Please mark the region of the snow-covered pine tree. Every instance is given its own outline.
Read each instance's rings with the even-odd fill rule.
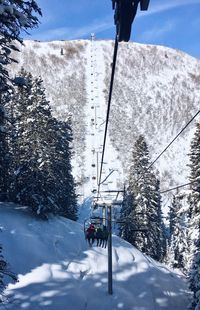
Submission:
[[[44,184],[49,186],[46,188],[46,192],[48,192],[48,198],[54,205],[58,206],[56,213],[71,219],[76,220],[77,218],[77,205],[75,191],[75,184],[73,176],[72,177],[71,154],[72,132],[70,119],[63,121],[58,121],[54,118],[48,125],[45,138],[48,142],[48,149],[45,151],[49,153],[49,164],[48,169],[49,181]],[[51,189],[50,189],[49,185],[52,184]]]
[[[193,292],[193,299],[191,309],[200,310],[200,123],[198,123],[196,127],[196,131],[194,136],[191,142],[190,154],[190,166],[191,170],[190,177],[190,181],[192,182],[191,187],[191,193],[189,197],[190,210],[189,213],[190,218],[189,227],[189,235],[191,242],[190,252],[193,253],[193,258],[190,275],[190,287]]]
[[[58,122],[52,115],[50,107],[45,95],[45,91],[42,85],[42,80],[39,78],[34,78],[29,74],[22,70],[18,78],[24,81],[18,88],[12,99],[12,115],[9,116],[13,121],[13,127],[12,134],[10,138],[10,149],[12,152],[12,165],[10,171],[10,200],[25,205],[30,206],[33,211],[40,216],[45,216],[49,213],[64,215],[72,219],[76,219],[76,200],[74,186],[74,182],[71,171],[71,150],[69,144],[72,140],[71,127],[67,122]]]
[[[172,243],[172,241],[175,229],[176,221],[176,200],[174,195],[173,198],[170,207],[169,205],[168,217],[169,225],[167,233],[167,250],[165,260],[168,265],[173,266],[174,260],[174,253]]]
[[[161,202],[159,188],[159,183],[156,177],[151,168],[149,169],[150,164],[148,147],[144,137],[141,135],[136,142],[133,149],[132,156],[132,163],[130,167],[129,186],[129,191],[135,196],[135,200],[136,204],[134,212],[135,220],[135,227],[139,229],[146,228],[147,232],[143,231],[134,232],[135,245],[141,250],[152,257],[158,260],[162,260],[165,250],[165,235],[163,230],[164,226],[162,221]]]
[[[29,1],[17,0],[1,0],[0,3],[0,87],[0,91],[5,88],[9,75],[7,70],[5,66],[14,61],[14,60],[11,56],[11,51],[19,49],[16,46],[15,42],[19,42],[22,43],[22,39],[20,36],[21,31],[27,32],[27,30],[36,27],[38,24],[38,18],[34,14],[41,15],[41,11],[37,4],[34,0]]]
[[[119,233],[120,237],[132,244],[135,244],[135,240],[134,238],[135,236],[134,231],[136,227],[135,215],[135,211],[136,207],[135,202],[135,198],[133,193],[131,193],[127,190],[124,196],[123,203],[120,213],[120,217],[119,222],[120,222]]]
[[[5,181],[7,178],[7,169],[8,165],[6,155],[7,157],[7,149],[5,133],[6,131],[6,123],[5,114],[6,114],[4,106],[5,98],[8,94],[9,85],[8,81],[10,80],[7,65],[15,61],[12,57],[11,54],[12,51],[19,51],[16,45],[16,41],[22,43],[22,38],[20,37],[20,33],[22,30],[26,31],[38,25],[38,18],[34,14],[41,15],[41,11],[34,0],[30,1],[14,0],[1,0],[0,3],[0,176],[0,196],[2,200],[6,200],[6,186]]]
[[[6,153],[7,146],[5,134],[6,134],[5,121],[5,110],[1,100],[0,111],[0,200],[3,201],[5,200],[5,196],[6,192],[5,183],[7,171],[5,162],[6,158]]]
[[[44,182],[44,177],[40,168],[40,162],[42,156],[44,156],[41,141],[45,132],[45,127],[51,114],[48,104],[44,99],[44,95],[40,90],[38,86],[40,82],[38,79],[34,80],[31,75],[22,70],[19,77],[24,79],[24,84],[19,85],[17,90],[13,95],[12,101],[9,103],[12,122],[13,123],[12,134],[10,137],[10,151],[12,155],[12,164],[10,167],[10,200],[16,202],[28,205],[38,212],[39,205],[43,209],[45,209],[45,201],[43,193],[42,185]]]
[[[172,237],[174,233],[176,222],[177,208],[176,203],[176,199],[174,195],[173,198],[171,205],[169,207],[168,217],[169,221],[169,237],[168,235],[169,244],[170,246],[172,239]]]
[[[169,264],[173,267],[178,268],[187,273],[188,265],[188,256],[189,254],[188,249],[189,245],[188,234],[188,217],[187,208],[185,209],[183,202],[186,195],[184,194],[177,194],[173,199],[172,204],[169,209],[169,240],[168,244],[169,244],[167,260]]]
[[[152,194],[153,194],[153,198],[152,202],[154,207],[152,210],[151,214],[150,223],[152,222],[152,230],[154,230],[157,236],[155,241],[157,250],[157,259],[162,262],[166,255],[167,248],[166,239],[166,228],[164,224],[163,217],[162,208],[162,204],[160,190],[160,182],[153,173],[152,179],[154,180],[155,188],[155,189]],[[159,225],[153,228],[154,224]]]
[[[192,302],[190,308],[192,310],[200,310],[200,234],[195,244],[195,248],[191,270],[189,275],[190,279],[190,289],[191,289],[193,293],[193,297]]]

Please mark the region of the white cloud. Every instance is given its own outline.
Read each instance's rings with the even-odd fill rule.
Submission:
[[[39,32],[34,36],[33,37],[37,36],[37,39],[42,40],[63,39],[67,39],[69,40],[74,39],[81,38],[88,35],[92,32],[98,33],[104,31],[113,27],[114,29],[114,23],[113,25],[112,19],[106,19],[102,21],[97,21],[83,27],[78,28],[68,27],[62,27],[56,28],[42,32]]]
[[[146,31],[141,34],[140,39],[141,39],[146,42],[151,41],[156,39],[161,38],[167,33],[173,30],[175,26],[175,22],[173,21],[168,21],[160,28],[156,27],[152,28],[151,29]]]
[[[140,18],[142,16],[155,14],[161,12],[168,10],[173,9],[177,7],[189,5],[196,4],[200,4],[200,0],[170,0],[160,3],[161,1],[159,0],[159,3],[154,4],[154,5],[150,3],[149,9],[147,12],[143,12],[139,14]]]
[[[113,23],[110,21],[103,21],[101,22],[89,25],[86,26],[81,28],[75,29],[71,33],[71,38],[69,36],[69,39],[76,38],[82,37],[87,35],[91,33],[92,32],[98,33],[104,31],[113,27],[114,27]]]

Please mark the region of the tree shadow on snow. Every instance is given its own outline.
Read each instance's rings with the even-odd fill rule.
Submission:
[[[90,273],[89,269],[84,271],[80,269],[76,273],[68,270],[64,271],[60,274],[54,275],[42,283],[32,283],[20,288],[14,289],[12,298],[13,302],[7,306],[7,309],[29,309],[34,310],[38,309],[59,310],[69,310],[67,309],[80,310],[85,309],[89,310],[93,309],[98,310],[154,310],[163,309],[186,310],[188,305],[189,295],[185,285],[178,276],[157,270],[153,266],[149,266],[146,270],[140,271],[141,267],[140,263],[131,262],[117,268],[113,274],[113,295],[109,296],[107,292],[107,273]]]

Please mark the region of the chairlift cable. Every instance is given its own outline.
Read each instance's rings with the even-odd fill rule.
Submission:
[[[194,181],[192,182],[191,182],[177,186],[166,190],[161,191],[160,193],[163,194],[177,189],[190,185],[195,183],[198,181]]]
[[[118,47],[118,42],[123,41],[129,42],[131,31],[131,27],[137,12],[138,5],[140,2],[140,8],[143,12],[144,11],[148,10],[148,5],[149,7],[150,0],[140,0],[134,1],[132,9],[133,10],[130,15],[129,13],[130,6],[125,2],[124,1],[125,7],[122,8],[122,7],[118,5],[120,1],[116,0],[112,0],[112,8],[115,10],[114,19],[116,27],[116,33],[114,50],[112,68],[110,87],[108,103],[106,120],[104,136],[103,148],[101,162],[99,178],[98,187],[97,197],[99,197],[101,182],[103,164],[106,142],[106,141],[108,126],[110,111],[111,102],[113,86],[115,71]],[[127,18],[120,11],[122,9],[127,13],[128,11]]]
[[[200,113],[200,109],[189,121],[181,130],[173,139],[164,149],[153,161],[147,168],[148,171],[156,162],[166,151],[175,141],[182,133],[189,125],[198,115]],[[137,182],[143,177],[141,176],[135,181]]]

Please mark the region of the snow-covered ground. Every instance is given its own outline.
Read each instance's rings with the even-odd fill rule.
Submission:
[[[187,309],[189,295],[184,277],[170,270],[165,266],[154,261],[134,248],[128,243],[113,235],[113,296],[107,294],[107,249],[96,247],[89,248],[84,238],[82,225],[60,217],[52,218],[48,221],[40,221],[30,216],[25,209],[18,206],[0,203],[0,226],[2,231],[0,235],[3,246],[3,254],[10,263],[10,268],[18,274],[19,282],[15,284],[9,284],[6,294],[10,297],[12,302],[7,305],[7,309],[25,309],[36,310],[40,309],[63,310],[103,310],[156,310],[160,309],[181,310]],[[6,309],[2,305],[0,309]]]

